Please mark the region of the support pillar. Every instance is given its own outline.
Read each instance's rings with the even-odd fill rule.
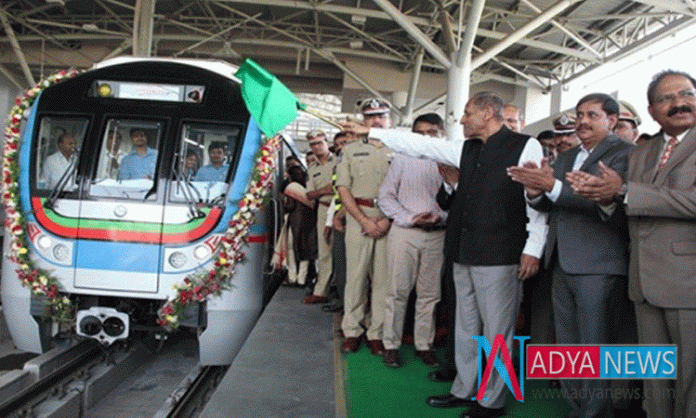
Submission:
[[[152,55],[153,35],[155,0],[137,0],[135,8],[133,35],[133,55],[140,57],[149,57]]]
[[[552,86],[550,94],[551,94],[550,113],[552,116],[560,113],[561,109],[562,85],[558,83]]]

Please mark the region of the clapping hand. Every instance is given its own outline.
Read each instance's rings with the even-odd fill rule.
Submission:
[[[541,167],[539,167],[533,162],[526,162],[519,166],[508,167],[507,172],[513,181],[519,182],[523,185],[528,196],[532,198],[538,196],[544,191],[549,192],[552,190],[555,182],[553,175],[553,170],[548,163],[548,159],[544,158],[541,163]]]
[[[573,171],[566,174],[566,178],[574,192],[580,196],[604,204],[610,203],[618,194],[621,188],[623,181],[620,175],[600,161],[598,165],[599,172],[599,176],[592,175],[588,173],[580,171]]]

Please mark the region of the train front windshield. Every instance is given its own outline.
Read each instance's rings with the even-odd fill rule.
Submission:
[[[230,175],[230,151],[234,145],[239,143],[241,134],[241,127],[227,126],[222,126],[188,123],[183,126],[181,139],[174,166],[172,170],[175,182],[170,189],[170,200],[176,202],[188,201],[201,202],[210,205],[223,202]]]
[[[94,174],[89,176],[88,197],[101,198],[156,201],[158,194],[155,180],[157,167],[162,164],[160,146],[165,126],[163,122],[125,118],[112,118],[107,121],[97,155]],[[170,181],[168,200],[173,203],[190,203],[212,205],[223,204],[231,174],[230,169],[236,145],[240,142],[242,126],[195,123],[183,123],[174,152],[172,165],[165,171]],[[61,117],[50,116],[42,119],[34,167],[36,171],[33,176],[38,194],[60,193],[62,197],[76,196],[78,191],[78,164],[88,122],[87,118]]]

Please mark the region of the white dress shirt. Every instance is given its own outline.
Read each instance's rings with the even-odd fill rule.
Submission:
[[[71,160],[67,158],[59,151],[47,157],[44,163],[43,173],[46,183],[46,187],[51,189],[55,187],[63,175],[69,168]],[[72,174],[67,184],[69,189],[74,181],[74,174]]]

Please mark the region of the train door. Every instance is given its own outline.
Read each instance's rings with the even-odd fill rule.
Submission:
[[[164,211],[161,196],[164,184],[158,179],[157,170],[161,142],[165,132],[166,121],[125,117],[108,117],[100,136],[93,146],[95,169],[85,184],[77,228],[77,244],[75,250],[76,270],[73,283],[76,289],[128,292],[151,294],[158,292],[162,227]]]

